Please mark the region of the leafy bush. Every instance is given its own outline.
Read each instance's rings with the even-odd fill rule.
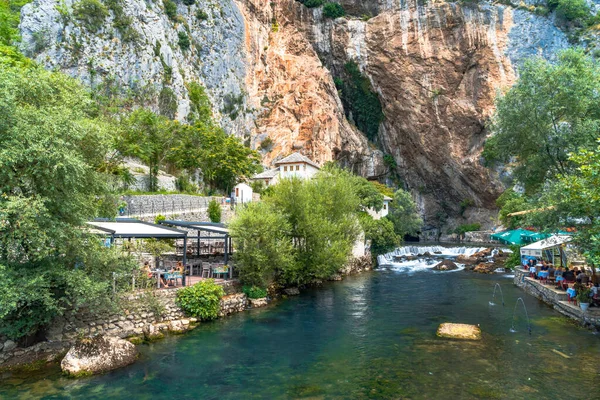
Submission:
[[[509,246],[511,251],[512,251],[506,259],[504,264],[505,268],[508,268],[513,269],[516,267],[521,265],[520,248],[523,246],[516,245],[513,245]]]
[[[191,5],[195,4],[196,0],[182,0],[182,3],[188,6],[192,6]]]
[[[77,20],[83,23],[86,28],[91,32],[97,32],[102,26],[109,13],[107,7],[102,4],[99,0],[82,0],[73,6],[73,14]]]
[[[346,14],[345,10],[342,5],[332,2],[327,2],[323,7],[323,16],[326,18],[336,19],[337,18],[342,17]]]
[[[268,150],[272,148],[274,143],[272,139],[269,137],[267,137],[261,142],[260,147],[263,150]]]
[[[196,18],[199,20],[204,21],[208,19],[208,14],[203,10],[198,9],[195,14]]]
[[[209,203],[208,208],[208,215],[211,222],[215,223],[219,223],[221,220],[221,214],[222,212],[221,207],[217,201],[213,200],[212,199]]]
[[[163,0],[163,4],[164,8],[166,14],[170,20],[175,21],[177,20],[177,7],[176,3],[171,0]]]
[[[178,33],[178,43],[180,48],[184,51],[185,51],[189,50],[190,46],[190,41],[188,36],[185,32],[181,31],[179,32]]]
[[[455,233],[462,237],[463,237],[466,232],[478,231],[481,227],[481,224],[477,223],[473,223],[471,224],[462,224],[455,229]]]
[[[556,11],[557,15],[567,21],[576,22],[583,24],[591,16],[590,9],[585,0],[548,0],[548,7],[550,11]]]
[[[319,7],[324,4],[324,0],[306,0],[302,3],[308,8],[312,8]]]
[[[375,220],[370,216],[366,214],[361,217],[361,224],[364,230],[366,239],[371,241],[371,253],[374,258],[378,255],[384,254],[393,250],[400,244],[401,238],[394,232],[394,225],[391,220],[384,218],[377,220]]]
[[[114,16],[113,25],[116,28],[124,42],[134,42],[139,39],[139,35],[137,31],[132,27],[133,19],[131,16],[127,16],[124,11],[122,4],[124,0],[105,0],[105,3],[112,12]]]
[[[263,298],[267,297],[267,290],[256,286],[244,286],[242,290],[246,294],[249,299],[256,299]]]
[[[166,220],[166,217],[164,215],[160,214],[155,217],[154,222],[155,224],[159,224],[161,222]]]
[[[198,318],[202,320],[211,320],[217,318],[220,307],[220,300],[225,294],[223,287],[215,283],[213,279],[206,279],[192,286],[187,287],[177,292],[176,303],[187,315]]]

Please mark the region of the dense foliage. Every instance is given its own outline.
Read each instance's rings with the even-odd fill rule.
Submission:
[[[573,170],[574,164],[568,157],[569,153],[594,147],[596,138],[600,136],[600,69],[595,62],[579,51],[570,49],[559,54],[557,62],[553,64],[539,58],[529,59],[521,69],[519,81],[503,96],[498,99],[496,112],[491,127],[494,136],[486,143],[484,157],[490,162],[501,162],[509,165],[515,178],[525,189],[526,193],[530,194],[539,191],[547,180],[551,180],[558,176],[563,176]]]
[[[206,279],[192,286],[185,287],[177,292],[176,303],[187,315],[198,318],[202,320],[211,320],[217,318],[220,308],[220,300],[225,294],[222,286],[216,284],[213,279]]]
[[[374,258],[378,255],[387,253],[395,249],[401,243],[402,239],[395,231],[393,222],[387,218],[376,220],[367,216],[362,218],[361,219],[361,224],[365,233],[365,238],[371,241],[370,249],[371,253]]]
[[[394,194],[393,200],[390,206],[388,217],[392,222],[394,226],[394,230],[399,237],[402,238],[407,235],[416,235],[422,227],[423,222],[419,215],[416,205],[409,192],[399,189]]]
[[[111,169],[109,154],[113,129],[110,123],[96,116],[96,108],[88,93],[74,80],[59,73],[47,72],[40,67],[16,66],[2,58],[0,72],[0,209],[0,262],[2,273],[0,296],[0,333],[15,339],[34,336],[53,318],[68,309],[86,305],[108,304],[112,272],[130,269],[131,265],[128,258],[101,247],[97,241],[89,238],[81,227],[84,221],[97,216],[113,216],[115,211],[115,200],[110,196],[105,183],[107,179],[103,172]]]
[[[346,14],[345,10],[341,4],[333,2],[329,2],[324,4],[323,9],[323,15],[325,18],[329,18],[334,19],[345,16]]]
[[[222,212],[221,207],[217,201],[213,200],[211,200],[208,205],[208,214],[210,221],[214,223],[218,223],[221,222],[221,216]]]
[[[109,14],[107,7],[103,3],[98,0],[81,0],[73,5],[73,15],[78,20],[91,32],[95,33],[101,29],[104,23],[106,18]]]
[[[267,297],[267,291],[266,289],[255,286],[244,286],[242,290],[246,294],[249,299],[258,299]]]
[[[340,96],[344,106],[347,116],[352,115],[352,118],[357,127],[371,140],[375,140],[377,136],[380,124],[383,120],[384,116],[381,103],[376,92],[373,91],[369,79],[362,75],[358,66],[354,61],[348,61],[344,67],[344,73],[341,78],[335,80],[336,86],[340,91]]]

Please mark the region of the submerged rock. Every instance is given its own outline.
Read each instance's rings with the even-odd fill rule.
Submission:
[[[493,263],[480,263],[472,270],[475,272],[489,274],[495,273],[495,271],[498,267],[499,266]]]
[[[299,295],[300,293],[299,289],[296,287],[290,287],[292,288],[288,288],[284,289],[284,293],[289,296]]]
[[[61,369],[66,373],[73,376],[81,376],[102,373],[126,366],[134,362],[138,356],[138,352],[135,345],[126,340],[115,337],[99,335],[91,338],[87,337],[79,340],[73,345],[61,362]]]
[[[468,340],[481,340],[481,331],[479,327],[475,325],[454,323],[442,323],[439,327],[437,331],[437,336],[447,338],[461,339]]]
[[[446,259],[445,259],[432,268],[434,270],[447,271],[454,270],[458,269],[458,267],[453,261]]]

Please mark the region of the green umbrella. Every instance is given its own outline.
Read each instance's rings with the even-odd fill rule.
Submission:
[[[515,230],[510,230],[502,232],[495,233],[490,236],[491,238],[499,241],[502,243],[514,245],[519,245],[526,244],[522,237],[524,235],[528,235],[533,232],[522,229],[517,229]]]
[[[525,242],[529,242],[530,243],[539,241],[547,238],[551,236],[550,234],[540,233],[538,232],[526,231],[527,233],[522,234],[521,237]]]

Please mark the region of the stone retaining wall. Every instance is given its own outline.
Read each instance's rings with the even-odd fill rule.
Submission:
[[[145,292],[129,295],[121,299],[118,311],[98,314],[83,309],[71,314],[55,319],[47,331],[46,336],[47,341],[28,347],[18,347],[14,342],[0,337],[0,366],[8,366],[26,363],[43,359],[52,359],[70,347],[78,337],[87,335],[102,334],[121,337],[142,336],[148,332],[161,331],[179,331],[186,330],[189,321],[184,315],[182,311],[175,303],[176,294],[181,288]],[[221,300],[220,317],[245,310],[247,305],[246,294],[238,293],[239,285],[234,281],[228,281],[223,284],[226,294]]]
[[[173,219],[205,222],[209,221],[207,212],[208,204],[211,200],[215,200],[222,205],[222,221],[227,221],[232,214],[231,205],[224,202],[224,197],[206,197],[180,194],[166,195],[157,194],[155,195],[137,195],[123,196],[123,200],[128,204],[122,217],[128,217],[137,218],[153,222],[156,215],[164,215],[169,219]]]
[[[88,310],[82,310],[56,319],[48,329],[46,335],[46,341],[27,347],[19,347],[13,342],[0,336],[0,368],[25,364],[40,360],[53,360],[63,352],[68,350],[79,336],[102,334],[124,338],[129,337],[145,337],[150,339],[161,337],[165,331],[182,332],[187,330],[197,322],[194,318],[186,318],[181,310],[175,303],[176,293],[183,288],[175,288],[163,290],[141,292],[123,297],[120,302],[119,311],[104,313],[93,313]],[[238,281],[227,281],[222,283],[226,294],[221,300],[219,318],[252,308],[261,307],[267,304],[266,299],[256,299],[251,304],[246,295],[240,292],[241,288]],[[341,280],[343,276],[372,269],[371,256],[366,256],[352,259],[332,280]]]
[[[578,306],[567,303],[567,296],[566,292],[542,285],[539,281],[529,278],[529,272],[521,269],[515,269],[514,284],[521,288],[526,292],[550,305],[556,310],[562,314],[582,323],[582,325],[593,329],[600,330],[600,310],[594,309],[589,309],[585,312]]]

